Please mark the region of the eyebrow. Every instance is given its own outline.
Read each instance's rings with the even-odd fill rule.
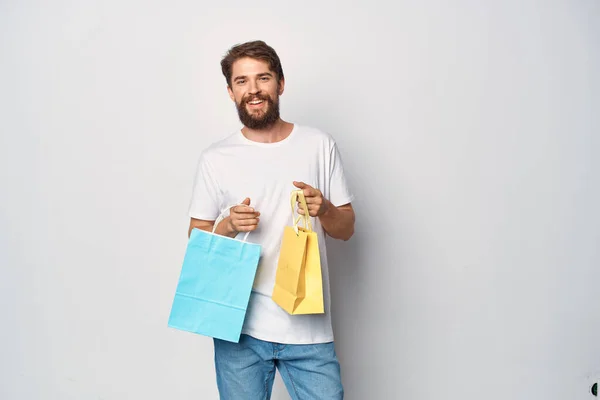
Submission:
[[[273,74],[269,72],[263,72],[265,73],[261,73],[257,74],[257,78],[258,76],[259,78],[265,76],[273,77]],[[236,81],[240,79],[247,79],[248,77],[244,75],[240,75],[242,76],[237,76],[232,80],[235,81]]]

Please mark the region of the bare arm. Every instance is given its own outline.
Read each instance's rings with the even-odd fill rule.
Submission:
[[[188,237],[189,237],[193,228],[197,228],[205,231],[212,232],[215,221],[202,220],[193,218],[191,218],[188,233]],[[226,217],[220,222],[215,231],[215,233],[220,235],[227,236],[232,238],[236,236],[238,232],[229,229],[231,225],[228,220],[230,220],[230,217]]]
[[[320,222],[327,234],[333,238],[347,241],[353,236],[354,232],[355,214],[352,205],[348,204],[337,207],[332,204],[329,200],[324,199],[324,202],[328,203],[327,207],[327,211],[320,216],[319,217]]]

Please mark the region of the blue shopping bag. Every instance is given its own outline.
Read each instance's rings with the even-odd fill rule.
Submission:
[[[199,229],[195,228],[191,231],[167,326],[177,329],[237,343],[239,340],[261,252],[261,245],[246,242],[248,232],[242,240],[223,236]]]

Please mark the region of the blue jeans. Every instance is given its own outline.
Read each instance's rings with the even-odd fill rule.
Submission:
[[[335,351],[333,342],[320,344],[298,345],[282,344],[263,341],[247,335],[242,335],[238,344],[214,338],[217,383],[221,400],[270,400],[276,367],[278,369],[289,393],[293,400],[342,400],[344,394],[341,381],[340,366]]]

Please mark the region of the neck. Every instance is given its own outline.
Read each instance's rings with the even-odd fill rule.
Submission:
[[[241,129],[242,134],[249,140],[262,143],[273,143],[281,141],[287,138],[290,134],[293,128],[293,124],[287,122],[279,119],[272,125],[263,129],[257,130],[251,129],[245,126]]]

